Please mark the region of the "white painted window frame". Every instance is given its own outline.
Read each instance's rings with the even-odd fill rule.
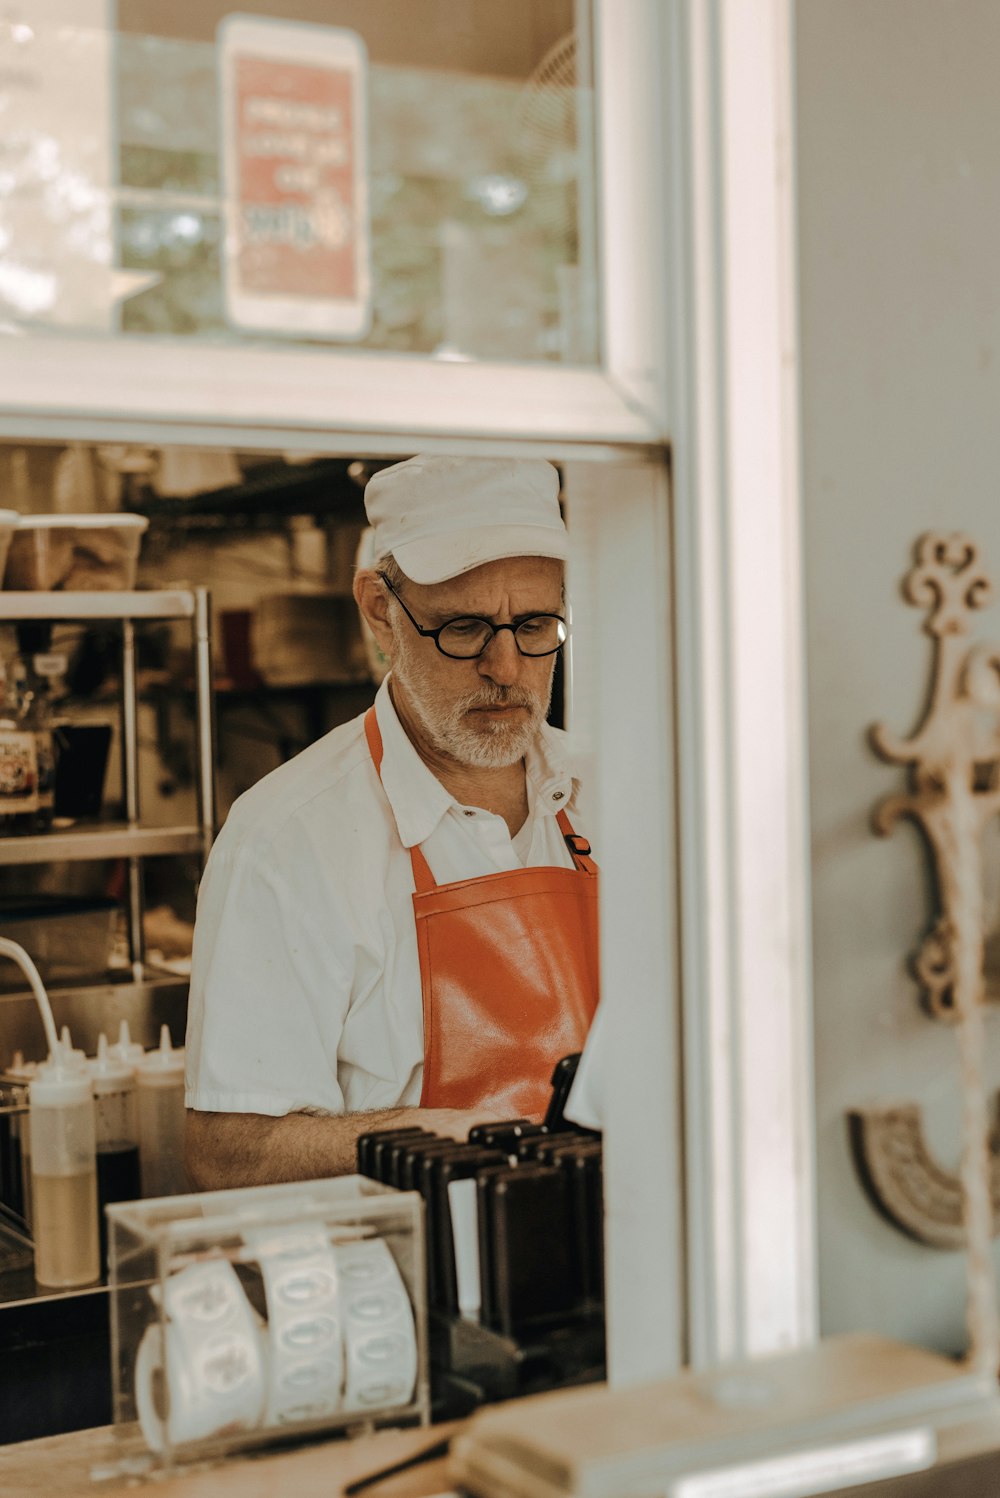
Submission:
[[[128,441],[325,452],[537,451],[568,462],[618,462],[590,473],[614,478],[613,494],[577,475],[576,490],[593,538],[587,564],[600,635],[576,659],[601,707],[594,739],[599,840],[607,892],[603,905],[603,982],[619,1014],[608,1150],[610,1368],[616,1382],[674,1369],[686,1355],[699,1364],[806,1342],[816,1335],[805,762],[792,203],[791,0],[606,0],[597,7],[595,54],[600,182],[599,207],[604,365],[599,369],[459,363],[370,353],[173,343],[140,338],[5,337],[0,348],[0,437]],[[638,640],[629,660],[617,644],[632,622]]]
[[[801,545],[794,197],[792,0],[680,0],[671,7],[671,55],[675,60],[670,169],[674,181],[670,334],[677,610],[678,732],[690,1359],[697,1365],[803,1345],[818,1336],[809,891],[808,798]]]

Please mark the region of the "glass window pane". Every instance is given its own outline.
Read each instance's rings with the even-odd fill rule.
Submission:
[[[225,0],[118,0],[11,0],[0,23],[13,66],[0,77],[0,172],[0,321],[7,331],[136,334],[217,341],[306,343],[474,359],[594,363],[598,361],[589,11],[576,0],[407,0],[268,0],[229,16]]]

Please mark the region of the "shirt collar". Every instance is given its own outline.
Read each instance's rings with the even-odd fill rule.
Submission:
[[[423,842],[431,835],[447,812],[459,804],[425,765],[403,729],[390,697],[387,677],[380,687],[375,700],[375,710],[383,745],[382,784],[394,815],[401,841],[407,849]],[[577,791],[577,782],[569,772],[561,736],[547,725],[543,725],[525,754],[530,810],[553,815],[570,805]]]

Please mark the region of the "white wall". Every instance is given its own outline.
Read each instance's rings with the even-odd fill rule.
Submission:
[[[826,1333],[865,1325],[951,1351],[963,1346],[962,1258],[915,1245],[878,1218],[863,1195],[850,1162],[844,1111],[874,1099],[912,1098],[924,1103],[931,1141],[944,1164],[957,1160],[958,1117],[953,1036],[924,1016],[904,962],[926,927],[929,911],[925,861],[916,830],[904,823],[887,842],[872,836],[867,817],[879,797],[901,786],[901,772],[880,763],[865,744],[865,730],[876,718],[908,733],[922,709],[930,642],[920,631],[921,617],[898,593],[915,538],[927,528],[966,529],[980,541],[987,567],[1000,583],[1000,9],[995,0],[798,0],[797,81],[805,531],[808,622],[822,1328]],[[990,1083],[1000,1080],[996,1015],[990,1024]],[[1000,612],[994,607],[980,616],[983,636],[1000,640]]]

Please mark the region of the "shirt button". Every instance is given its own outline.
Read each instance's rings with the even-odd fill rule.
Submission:
[[[468,809],[463,812],[466,817],[475,817],[476,813],[474,810],[468,810]]]
[[[553,794],[552,800],[558,801],[564,798],[564,794],[562,791],[558,791]]]

